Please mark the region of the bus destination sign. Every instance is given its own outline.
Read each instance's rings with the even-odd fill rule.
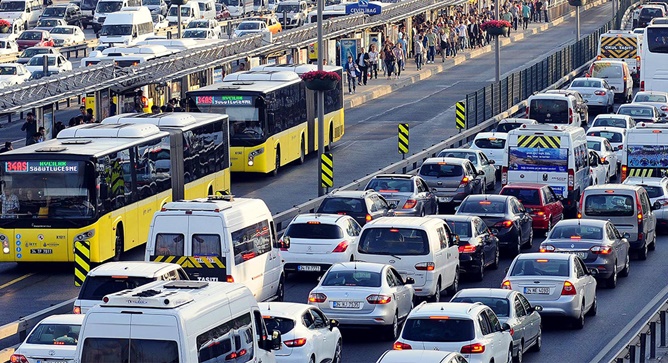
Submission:
[[[78,172],[79,164],[78,162],[59,161],[6,161],[4,164],[4,169],[7,173],[30,172],[43,172],[66,173],[74,173]]]
[[[253,106],[253,97],[251,96],[220,95],[216,95],[214,96],[196,96],[196,104],[199,105],[226,106]]]

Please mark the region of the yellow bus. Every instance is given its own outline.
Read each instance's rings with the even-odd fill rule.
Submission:
[[[318,151],[317,134],[317,113],[315,92],[306,89],[299,75],[308,71],[317,69],[314,65],[276,65],[257,67],[250,71],[234,73],[225,77],[224,82],[187,92],[188,111],[210,112],[230,115],[231,171],[236,172],[271,173],[275,175],[280,167],[294,161],[303,162],[306,154]],[[343,103],[343,89],[340,81],[336,88],[325,93],[325,148],[342,138],[345,130]],[[342,75],[342,67],[326,67],[327,71],[335,71]]]
[[[62,130],[55,139],[0,154],[0,182],[3,206],[0,218],[0,262],[74,262],[74,242],[81,241],[90,243],[90,260],[95,263],[120,258],[121,253],[146,242],[152,215],[174,197],[179,199],[201,197],[220,191],[229,191],[229,145],[227,117],[223,115],[193,114],[175,114],[173,122],[162,122],[161,129],[149,123],[127,124],[88,124]]]

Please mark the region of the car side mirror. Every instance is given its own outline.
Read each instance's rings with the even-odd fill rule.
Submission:
[[[396,204],[393,203],[388,205],[389,209],[396,209],[397,205],[396,207]]]
[[[491,164],[495,164],[495,160],[488,160],[488,163]]]
[[[560,201],[563,201],[564,199],[563,195],[557,195],[557,199]]]
[[[478,173],[478,175],[483,176],[485,175],[483,174],[485,174],[483,170],[479,170]]]
[[[630,238],[630,234],[627,232],[626,232],[622,234],[622,238],[628,239]]]
[[[459,206],[456,206],[453,208],[455,212],[459,209]]]
[[[588,274],[592,276],[596,276],[598,274],[598,270],[595,268],[592,268],[588,269]]]
[[[657,210],[661,209],[661,203],[659,203],[658,201],[656,202],[652,205],[652,210]]]
[[[494,228],[490,228],[490,232],[495,236],[498,235],[499,232],[498,229]]]
[[[288,236],[284,236],[278,241],[277,246],[278,248],[285,249],[289,249],[290,247],[290,237]]]
[[[329,327],[330,331],[334,329],[335,328],[339,327],[339,321],[334,319],[331,319],[329,323]]]
[[[614,86],[609,87],[611,88],[611,90],[615,91],[616,89],[616,87]]]
[[[270,349],[266,349],[269,350],[281,350],[282,340],[280,331],[276,330],[273,330],[271,335],[271,339],[269,341]]]
[[[509,331],[511,330],[511,326],[507,323],[503,323],[502,326],[502,331]]]
[[[403,282],[407,285],[415,284],[415,282],[414,278],[410,277],[406,277],[405,281]]]

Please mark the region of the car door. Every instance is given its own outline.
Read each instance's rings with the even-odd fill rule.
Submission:
[[[625,263],[623,252],[620,247],[621,247],[621,242],[617,239],[613,228],[612,223],[608,222],[605,225],[605,232],[606,238],[613,242],[611,246],[616,255],[614,257],[617,261],[617,267],[618,271],[622,269]]]
[[[511,344],[509,337],[504,336],[501,325],[497,316],[491,309],[487,308],[488,309],[483,310],[483,320],[486,316],[489,322],[490,332],[490,337],[493,342],[492,349],[494,353],[494,362],[504,362],[507,357],[508,348]]]
[[[390,292],[391,292],[396,304],[396,308],[400,319],[407,313],[404,301],[405,297],[404,293],[401,288],[402,287],[401,280],[397,280],[392,272],[389,268],[386,268],[384,272],[386,282]]]
[[[525,320],[525,325],[527,328],[528,335],[524,335],[531,338],[531,342],[535,341],[537,338],[541,328],[541,317],[537,311],[531,309],[531,305],[527,299],[521,293],[517,293],[516,297],[522,304],[524,308],[527,313]]]
[[[641,188],[639,195],[640,197],[641,205],[643,210],[643,214],[648,223],[642,223],[647,225],[647,232],[646,232],[648,236],[652,236],[650,240],[656,243],[656,216],[653,212],[651,208],[651,204],[645,190]]]
[[[482,176],[478,175],[478,172],[474,165],[467,159],[465,163],[465,168],[464,168],[466,176],[469,178],[471,185],[470,194],[477,194],[481,192],[482,186]]]
[[[405,316],[409,314],[412,309],[413,293],[413,286],[406,284],[404,280],[398,272],[394,267],[390,267],[388,270],[392,275],[397,283],[397,289],[399,292],[401,299],[401,303]]]
[[[585,265],[580,258],[576,256],[571,256],[575,269],[575,275],[577,280],[576,289],[579,289],[579,291],[583,291],[583,296],[585,300],[585,307],[582,308],[585,309],[585,314],[588,310],[588,307],[593,303],[595,296],[595,285],[594,278],[588,274],[587,269]]]
[[[496,170],[494,166],[483,152],[479,152],[478,155],[482,169],[483,171],[484,169],[486,179],[488,183],[494,181],[495,183],[496,179]]]
[[[431,191],[424,180],[418,177],[415,180],[416,187],[421,199],[423,200],[424,206],[424,210],[426,214],[437,214],[437,204],[435,195]]]
[[[487,225],[482,220],[478,218],[473,218],[473,227],[476,236],[479,236],[483,245],[484,260],[488,263],[494,262],[495,257],[495,246],[493,242],[493,239],[489,237]]]
[[[527,241],[530,235],[531,237],[532,229],[532,218],[523,205],[517,199],[513,198],[511,200],[511,211],[519,217],[521,234],[522,234],[522,237],[525,237]]]
[[[514,328],[513,340],[516,342],[522,339],[524,340],[524,350],[531,341],[531,331],[530,322],[528,318],[528,313],[519,298],[517,294],[515,294],[511,302],[513,306],[515,313],[517,324]]]
[[[313,322],[308,328],[312,335],[314,353],[319,360],[322,360],[326,357],[332,357],[334,349],[329,347],[333,339],[330,336],[331,330],[330,332],[328,322],[324,315],[319,311],[315,309],[309,309],[307,313],[311,314]],[[333,344],[336,344],[335,340]]]
[[[389,216],[393,215],[392,208],[390,208],[389,204],[383,197],[379,195],[376,195],[372,197],[374,198],[374,203],[379,213],[379,217],[382,216]]]

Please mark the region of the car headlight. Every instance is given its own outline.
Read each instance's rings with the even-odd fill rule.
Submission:
[[[253,166],[254,164],[254,158],[259,155],[264,153],[264,147],[261,148],[253,151],[248,154],[248,164],[249,166]]]

